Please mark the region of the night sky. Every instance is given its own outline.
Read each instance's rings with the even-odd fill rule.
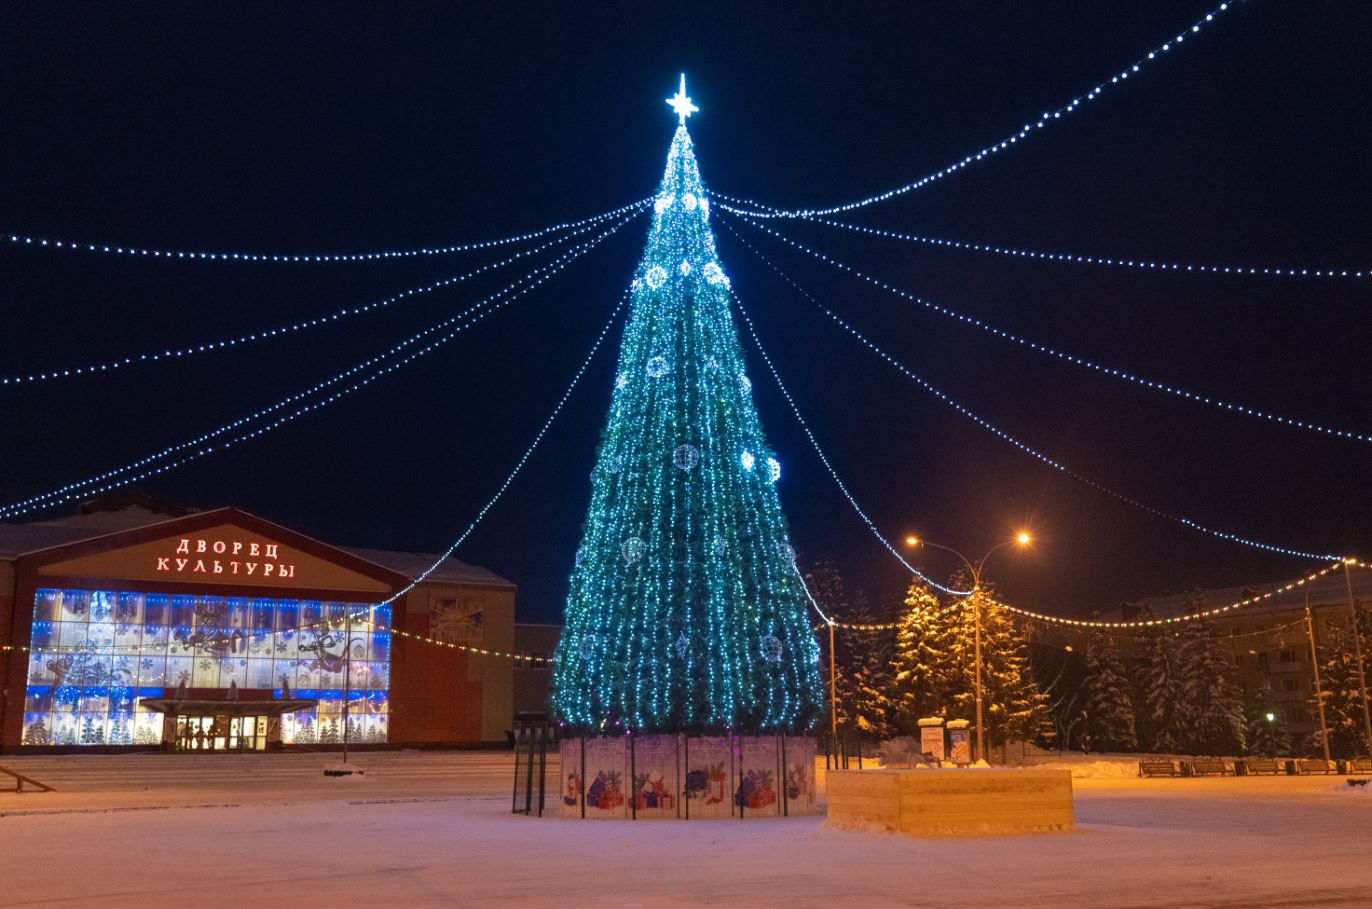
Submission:
[[[1203,1],[1098,2],[839,4],[481,4],[247,3],[211,5],[5,3],[0,10],[0,231],[75,240],[214,250],[334,252],[435,246],[504,236],[617,207],[654,191],[676,121],[664,102],[684,69],[699,112],[689,123],[707,187],[776,205],[822,207],[918,179],[1063,104],[1206,13]],[[799,283],[958,401],[1088,477],[1157,508],[1230,532],[1296,549],[1372,556],[1371,445],[1327,438],[1197,406],[1049,359],[882,294],[719,214],[714,220],[723,263],[804,414],[859,501],[893,540],[913,531],[976,555],[1022,525],[1039,537],[1032,554],[1002,553],[988,572],[1014,602],[1067,616],[1184,588],[1266,582],[1304,573],[1312,561],[1227,544],[1125,505],[1039,464],[936,401],[855,342],[765,267],[722,225],[730,223]],[[846,220],[953,239],[1165,261],[1369,268],[1372,228],[1372,5],[1246,1],[1175,54],[1018,147],[901,199],[849,214]],[[139,485],[144,492],[197,507],[234,505],[334,543],[439,552],[469,523],[546,419],[630,277],[647,231],[642,217],[544,287],[417,362],[279,431]],[[780,221],[773,227],[931,300],[1072,353],[1277,413],[1372,433],[1368,344],[1372,282],[1165,274],[1011,259],[856,236],[819,225]],[[0,246],[0,370],[7,375],[114,359],[308,318],[466,271],[512,250],[331,266],[162,261],[19,248]],[[119,465],[220,424],[352,365],[525,273],[527,264],[303,334],[96,377],[1,389],[0,501],[10,502]],[[527,467],[458,555],[518,582],[521,619],[559,620],[613,375],[618,330]],[[756,401],[784,471],[780,490],[802,561],[835,558],[850,582],[882,598],[906,579],[838,494],[748,341]],[[919,563],[943,578],[954,565],[930,552]]]

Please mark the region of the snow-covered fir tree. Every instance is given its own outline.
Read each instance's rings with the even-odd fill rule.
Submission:
[[[1174,716],[1177,734],[1184,748],[1191,753],[1207,755],[1231,755],[1245,753],[1245,723],[1242,691],[1237,682],[1237,669],[1232,648],[1208,617],[1186,622],[1177,640],[1179,647],[1179,701]],[[1204,599],[1189,596],[1186,605],[1188,613],[1200,612],[1207,608]]]
[[[837,683],[837,720],[840,726],[873,738],[885,738],[889,732],[892,638],[891,631],[839,628],[835,635]],[[852,625],[864,625],[878,623],[861,588],[848,592],[836,564],[822,560],[805,573],[807,586],[824,612],[836,621]],[[827,633],[821,628],[821,665],[827,676],[829,666]]]
[[[1141,749],[1157,753],[1177,753],[1183,750],[1177,727],[1175,713],[1181,696],[1178,654],[1178,635],[1160,628],[1150,628],[1138,638],[1132,669],[1136,727]]]
[[[1133,699],[1124,664],[1115,641],[1109,635],[1098,633],[1089,639],[1086,655],[1086,730],[1092,751],[1135,751],[1138,747]]]
[[[1319,643],[1321,687],[1324,693],[1326,722],[1329,730],[1330,757],[1342,759],[1368,755],[1370,746],[1366,739],[1361,690],[1356,652],[1347,617],[1333,633]],[[1364,661],[1372,657],[1372,610],[1359,605],[1357,622]],[[1314,716],[1316,709],[1312,696],[1311,711]]]
[[[894,648],[894,633],[888,629],[849,629],[840,629],[835,642],[840,668],[838,692],[839,722],[867,736],[879,739],[889,737],[892,706],[892,675],[891,664]],[[851,597],[848,623],[865,625],[878,624],[878,618],[873,612],[863,591],[856,588]]]
[[[944,617],[940,616],[941,603],[931,587],[917,579],[909,587],[902,612],[897,623],[892,664],[892,721],[896,730],[907,735],[916,735],[919,718],[945,714],[948,704],[949,626]]]
[[[1263,677],[1256,686],[1244,696],[1246,754],[1275,756],[1291,754],[1292,745],[1291,738],[1284,724],[1266,719],[1269,713],[1276,717],[1280,716],[1275,695],[1269,681]]]

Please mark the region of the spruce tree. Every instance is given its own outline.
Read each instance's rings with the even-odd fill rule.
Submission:
[[[1208,755],[1242,754],[1245,748],[1245,723],[1242,691],[1236,681],[1237,670],[1232,649],[1209,617],[1186,622],[1177,639],[1180,665],[1179,684],[1180,699],[1174,716],[1179,740],[1190,753]],[[1190,597],[1187,604],[1189,613],[1205,610],[1203,598]]]
[[[1183,751],[1183,745],[1179,737],[1175,714],[1181,697],[1179,667],[1177,658],[1178,636],[1171,631],[1154,627],[1140,635],[1135,651],[1135,658],[1132,670],[1134,694],[1136,729],[1142,749],[1156,753],[1169,754]]]
[[[1356,652],[1345,612],[1345,618],[1319,647],[1321,684],[1325,700],[1325,715],[1329,733],[1331,757],[1339,760],[1368,755],[1360,684]],[[1364,659],[1372,658],[1372,611],[1358,605],[1358,627]],[[1312,700],[1312,715],[1316,708]]]
[[[894,633],[888,629],[845,628],[839,630],[836,647],[840,665],[838,693],[839,722],[868,738],[881,739],[889,736],[892,705],[891,663],[894,649]],[[858,625],[879,624],[863,591],[857,588],[851,596],[847,622]]]
[[[909,587],[902,612],[897,623],[892,664],[892,716],[897,731],[907,735],[917,735],[918,720],[925,717],[946,715],[948,704],[949,624],[940,613],[942,606],[932,588],[917,579]]]
[[[1086,701],[1087,731],[1093,751],[1136,751],[1138,747],[1133,700],[1124,664],[1115,641],[1108,634],[1096,633],[1088,642],[1086,656]]]
[[[818,715],[823,698],[816,641],[777,489],[783,470],[762,432],[730,307],[730,282],[719,261],[709,220],[709,204],[681,107],[682,123],[672,141],[645,249],[631,286],[631,302],[606,422],[592,474],[589,510],[572,575],[554,671],[552,706],[563,721],[585,728],[627,727],[640,732],[807,729]]]

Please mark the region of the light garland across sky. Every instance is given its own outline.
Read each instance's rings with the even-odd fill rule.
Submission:
[[[0,377],[0,385],[14,385],[104,373],[139,364],[185,358],[198,354],[235,347],[333,323],[350,316],[369,313],[408,299],[462,283],[486,272],[496,270],[516,261],[533,255],[593,230],[596,225],[614,216],[603,215],[543,243],[459,275],[452,276],[404,290],[379,300],[358,306],[346,307],[329,314],[231,337],[115,359],[107,362],[74,367],[52,369]],[[640,211],[648,203],[643,203],[636,208]]]
[[[1209,527],[1191,519],[1156,508],[1090,479],[991,423],[924,379],[873,342],[810,294],[726,224],[731,233],[784,280],[876,355],[940,401],[992,434],[1044,464],[1094,489],[1141,510],[1218,539],[1274,553],[1315,560],[1340,558],[1334,555],[1317,553],[1263,542]]]
[[[1240,414],[1271,423],[1324,435],[1365,443],[1372,443],[1372,434],[1336,428],[1312,421],[1283,416],[1257,408],[1189,390],[1094,361],[1021,336],[981,320],[917,296],[782,234],[765,225],[752,220],[744,220],[749,226],[764,232],[796,249],[878,288],[952,320],[975,327],[997,337],[1050,357],[1158,392],[1229,413]]]
[[[576,258],[584,254],[625,225],[635,215],[630,215],[608,228],[599,235],[568,250],[550,264],[539,267],[460,313],[420,331],[383,352],[325,380],[209,432],[161,450],[123,466],[33,497],[0,507],[0,518],[10,518],[131,484],[145,478],[161,474],[189,462],[259,436],[314,410],[321,408],[430,352],[455,337],[472,324],[540,286]],[[255,430],[221,443],[213,440],[253,423],[393,357],[426,338],[452,325],[457,325],[450,332],[394,363],[374,370],[372,374],[325,398],[303,406]],[[182,451],[190,451],[187,455],[169,463],[158,463]]]
[[[908,572],[942,592],[954,595],[965,595],[971,591],[960,591],[947,587],[928,577],[908,562],[889,540],[884,536],[857,502],[828,459],[779,374],[772,360],[761,343],[752,320],[735,292],[731,292],[731,296],[755,346],[776,383],[792,410],[798,422],[822,463],[854,511],[884,548],[890,552]]]
[[[769,207],[747,213],[756,217],[769,218],[803,218],[844,212],[882,202],[922,188],[987,158],[997,155],[1082,108],[1087,102],[1095,100],[1110,87],[1126,81],[1152,63],[1172,55],[1189,38],[1193,38],[1222,14],[1233,9],[1235,3],[1223,2],[1174,37],[1156,46],[1134,62],[1058,108],[1045,112],[1035,121],[1024,124],[1019,130],[913,182],[861,199],[825,208],[791,210]]]
[[[1239,276],[1275,276],[1293,278],[1345,278],[1360,279],[1372,276],[1372,269],[1324,268],[1265,266],[1240,266],[1171,262],[1144,259],[1108,257],[1044,251],[930,237],[855,224],[814,216],[809,221],[864,234],[940,247],[979,252],[1019,258],[1165,272],[1215,274]],[[727,211],[747,215],[742,210],[721,204]]]
[[[609,218],[635,210],[652,200],[645,198],[604,213],[548,226],[540,229],[499,239],[444,246],[331,254],[289,254],[156,248],[113,244],[58,240],[17,233],[0,233],[0,239],[14,246],[37,249],[97,253],[152,259],[175,260],[198,260],[226,262],[327,263],[352,262],[444,255],[484,249],[522,242]]]

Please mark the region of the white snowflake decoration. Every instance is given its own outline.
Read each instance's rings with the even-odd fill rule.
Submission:
[[[745,471],[752,471],[755,463],[755,457],[751,452],[744,450],[739,458],[742,466]]]
[[[774,458],[770,456],[767,460],[767,471],[768,481],[773,484],[778,481],[781,475],[781,464]]]
[[[680,271],[683,276],[688,276],[691,271],[691,264],[688,260],[683,259],[680,265]]]
[[[695,468],[700,462],[700,452],[695,446],[688,444],[682,444],[675,449],[673,455],[673,462],[676,467],[684,471],[689,471]]]
[[[577,550],[575,554],[574,563],[577,567],[581,565],[585,556],[585,550],[583,546]]]
[[[628,378],[626,374],[620,372],[615,379],[615,389],[622,389],[626,387],[628,383]]]
[[[617,453],[610,458],[607,469],[613,474],[618,474],[623,470],[624,464],[624,453]]]
[[[646,545],[643,540],[635,537],[626,539],[621,546],[621,552],[624,559],[628,564],[632,564],[640,560],[646,551]]]
[[[729,287],[729,280],[717,262],[709,262],[703,268],[703,274],[707,282],[712,285]]]
[[[728,549],[726,540],[720,535],[715,535],[713,542],[713,551],[716,557],[723,558],[726,554]]]
[[[704,198],[699,198],[699,208],[707,221],[709,217],[709,208],[708,199]]]
[[[672,204],[674,200],[674,196],[668,194],[657,197],[654,204],[656,213],[661,214],[665,212]]]
[[[676,641],[674,647],[678,657],[684,658],[689,649],[689,640],[686,634],[682,633]]]
[[[661,356],[655,356],[648,360],[646,366],[646,370],[649,376],[653,378],[660,378],[665,375],[670,371],[670,366],[667,360]]]
[[[775,663],[781,660],[784,648],[782,641],[774,635],[769,634],[761,638],[760,645],[763,658],[769,662]]]
[[[739,378],[742,388],[746,391],[750,391],[752,386],[750,379],[744,374],[740,373]]]
[[[666,270],[660,266],[654,265],[645,272],[644,279],[650,288],[654,290],[659,289],[666,281],[668,276]]]
[[[598,644],[596,636],[592,634],[586,634],[580,640],[578,649],[580,657],[584,660],[589,660],[594,654],[597,648]]]
[[[791,565],[795,565],[796,561],[796,553],[793,547],[788,543],[784,541],[778,544],[778,550],[784,561]]]
[[[720,368],[718,361],[714,356],[710,356],[707,360],[705,365],[708,372],[712,374],[717,373]]]

